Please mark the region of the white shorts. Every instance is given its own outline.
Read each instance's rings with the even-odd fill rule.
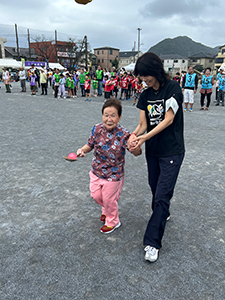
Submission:
[[[194,90],[186,89],[184,89],[184,103],[188,103],[193,104],[194,102]]]

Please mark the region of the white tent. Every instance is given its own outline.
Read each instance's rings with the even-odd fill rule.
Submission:
[[[64,70],[65,69],[61,64],[57,63],[49,63],[49,68],[53,69],[58,68],[60,70]]]
[[[219,72],[220,68],[223,68],[225,71],[225,63],[222,63],[222,64],[218,70]]]
[[[13,59],[0,59],[0,69],[2,69],[4,67],[10,68],[17,69],[21,68],[21,62],[17,61]]]
[[[133,71],[135,67],[135,63],[132,63],[126,66],[124,66],[125,70],[128,71]]]
[[[22,64],[21,61],[18,61],[14,59],[0,59],[0,69],[2,69],[4,67],[15,69],[17,69],[21,68]],[[64,70],[64,68],[61,64],[57,63],[49,63],[49,68],[53,69],[58,68],[60,70]],[[25,69],[29,69],[31,67],[25,67]],[[39,66],[38,68],[40,68]]]

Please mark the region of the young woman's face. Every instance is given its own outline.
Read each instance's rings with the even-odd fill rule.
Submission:
[[[111,107],[106,107],[103,112],[102,118],[103,120],[103,124],[106,128],[107,130],[111,130],[115,128],[120,120],[121,118],[121,116],[119,117],[117,109],[113,106],[109,106]]]
[[[208,76],[210,75],[210,70],[208,68],[205,72],[205,75]]]
[[[140,79],[146,83],[148,87],[148,88],[152,87],[157,90],[158,89],[160,85],[158,81],[155,77],[151,76],[140,76]]]

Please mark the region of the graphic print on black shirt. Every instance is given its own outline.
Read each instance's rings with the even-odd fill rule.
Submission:
[[[159,124],[164,118],[164,99],[160,100],[157,100],[153,101],[147,100],[147,105],[148,115],[150,123],[151,126],[155,126]]]

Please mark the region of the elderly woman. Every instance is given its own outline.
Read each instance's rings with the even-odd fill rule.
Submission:
[[[211,68],[206,68],[205,72],[200,82],[201,86],[200,92],[201,96],[200,101],[201,106],[200,110],[204,110],[204,104],[205,96],[207,97],[207,101],[205,109],[206,111],[207,109],[208,111],[211,100],[212,91],[212,87],[214,84],[214,79],[212,75],[210,75],[211,71]]]
[[[173,195],[175,185],[184,156],[183,121],[183,114],[182,109],[183,95],[179,85],[176,81],[170,80],[168,75],[164,71],[163,65],[159,57],[153,53],[146,53],[137,60],[134,72],[136,76],[140,76],[140,79],[146,83],[148,88],[142,93],[138,102],[137,106],[140,110],[139,124],[131,135],[128,141],[128,147],[132,151],[141,146],[145,141],[145,146],[149,183],[152,193],[152,214],[148,223],[144,237],[145,255],[146,260],[153,262],[158,259],[158,252],[162,245],[161,243],[165,228],[166,222],[170,217],[170,201]]]
[[[4,84],[6,88],[6,93],[11,93],[10,86],[10,75],[8,70],[7,72],[7,70],[4,66],[3,71],[3,76]]]

